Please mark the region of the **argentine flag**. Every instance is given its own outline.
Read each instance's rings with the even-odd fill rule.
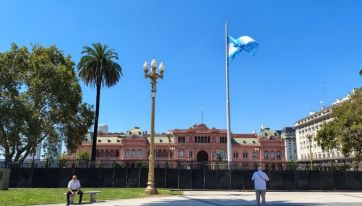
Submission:
[[[233,60],[236,54],[239,53],[244,50],[249,53],[252,52],[256,52],[254,51],[258,48],[258,44],[255,40],[248,36],[243,36],[236,39],[232,38],[234,37],[228,36],[228,55],[229,61]]]

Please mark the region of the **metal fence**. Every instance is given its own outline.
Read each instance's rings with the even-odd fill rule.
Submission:
[[[299,170],[325,171],[362,171],[362,162],[356,162],[350,159],[332,159],[334,160],[313,161],[315,162],[305,161],[291,162],[269,161],[234,161],[230,163],[223,161],[219,161],[199,162],[193,161],[155,160],[155,168],[183,169],[188,170],[194,169],[215,170],[223,170],[227,169],[236,170],[255,170],[258,166],[262,166],[265,170],[276,171],[290,171]],[[113,160],[105,160],[92,162],[90,161],[66,160],[68,161],[60,160],[27,160],[19,162],[13,162],[5,164],[5,161],[0,161],[0,169],[5,167],[10,168],[148,168],[148,161],[140,160],[129,160],[125,161]]]
[[[119,167],[107,168],[100,167],[98,168],[11,168],[10,181],[10,187],[14,188],[19,187],[49,188],[60,187],[66,188],[68,182],[73,174],[77,175],[81,183],[82,187],[113,187],[117,188],[130,187],[128,188],[137,187],[146,188],[148,168],[143,167],[133,168],[135,167],[117,168]],[[155,168],[155,185],[159,188],[186,189],[214,189],[253,190],[253,183],[251,179],[254,170],[242,170],[238,169],[228,170],[224,169],[212,170],[206,168],[202,169],[160,168]],[[271,190],[353,190],[362,191],[362,171],[307,171],[301,170],[279,171],[267,170],[266,172],[270,178],[267,187]]]

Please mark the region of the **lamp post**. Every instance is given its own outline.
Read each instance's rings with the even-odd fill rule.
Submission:
[[[145,78],[147,78],[151,79],[152,104],[151,115],[151,128],[150,147],[149,164],[148,179],[147,186],[145,190],[145,193],[149,195],[153,194],[157,194],[158,192],[154,185],[154,126],[155,106],[155,102],[157,79],[161,78],[162,80],[164,71],[164,66],[162,62],[160,63],[159,68],[159,74],[156,72],[157,64],[156,60],[154,58],[151,62],[151,70],[149,74],[148,72],[149,68],[147,60],[143,65],[144,70],[144,74]]]
[[[310,160],[311,167],[310,167],[312,171],[313,169],[313,161],[312,146],[312,135],[309,134],[306,136],[309,141],[309,146]]]

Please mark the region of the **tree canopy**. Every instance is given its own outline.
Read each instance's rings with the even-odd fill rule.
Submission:
[[[37,45],[33,45],[30,51],[25,47],[19,47],[13,43],[10,50],[0,54],[0,142],[6,161],[16,161],[25,159],[28,156],[35,153],[38,145],[44,143],[49,148],[54,149],[54,145],[58,144],[62,138],[65,142],[68,149],[73,150],[81,143],[93,121],[93,113],[92,109],[89,105],[82,102],[82,96],[81,89],[74,68],[74,64],[69,56],[65,56],[56,46],[44,47]]]
[[[356,158],[361,159],[362,155],[362,88],[358,88],[360,89],[355,89],[348,100],[341,103],[342,104],[337,104],[332,107],[332,113],[333,121],[324,124],[317,134],[316,139],[318,143],[322,148],[324,150],[336,148],[340,150],[344,155],[349,155],[354,154]]]

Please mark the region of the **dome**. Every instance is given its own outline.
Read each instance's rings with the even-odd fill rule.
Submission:
[[[142,130],[138,127],[135,127],[131,129],[127,132],[127,135],[130,137],[144,137],[145,135],[144,131]]]
[[[279,137],[279,134],[275,131],[267,127],[263,127],[263,129],[262,127],[258,136],[265,139],[268,138],[275,137]]]

